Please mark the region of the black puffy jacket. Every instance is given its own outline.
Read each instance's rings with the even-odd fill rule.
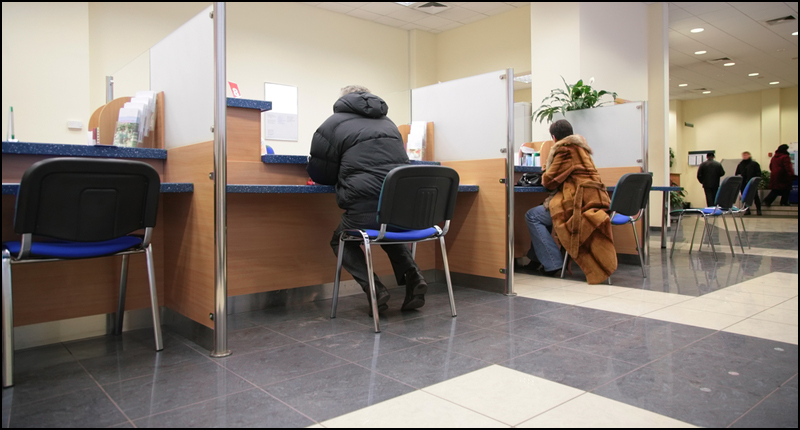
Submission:
[[[337,202],[340,208],[352,213],[364,213],[377,212],[378,201],[384,179],[388,172],[399,165],[410,163],[404,148],[402,137],[396,125],[387,117],[388,107],[382,99],[370,93],[350,93],[337,100],[333,106],[334,113],[316,131],[312,140],[307,172],[313,181],[320,184],[336,186]]]

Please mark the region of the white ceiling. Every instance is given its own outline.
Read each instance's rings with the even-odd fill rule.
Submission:
[[[798,84],[798,37],[791,34],[799,29],[796,21],[770,26],[763,21],[790,15],[798,16],[798,2],[670,2],[669,7],[669,29],[670,99],[692,99],[762,90],[769,88],[794,86]],[[706,61],[721,57],[729,57],[736,65],[728,67],[718,64],[710,64]],[[705,28],[702,33],[690,33],[693,28]],[[703,94],[698,88],[707,88],[711,94]],[[708,52],[700,56],[693,53],[703,50]],[[758,77],[748,77],[749,73],[759,73]],[[781,82],[775,86],[768,83],[775,81]],[[678,84],[689,84],[679,88]]]
[[[395,27],[407,30],[419,29],[435,33],[439,33],[459,27],[463,25],[506,12],[518,7],[528,6],[529,2],[438,2],[448,5],[450,9],[434,14],[430,14],[391,2],[303,2],[306,4]]]

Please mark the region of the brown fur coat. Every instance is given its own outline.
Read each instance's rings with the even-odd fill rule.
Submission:
[[[559,241],[585,273],[589,284],[598,284],[607,279],[617,269],[617,259],[613,239],[610,218],[607,212],[610,206],[610,199],[591,158],[592,151],[582,136],[571,135],[555,143],[549,155],[542,181],[545,187],[557,191],[544,203],[548,206],[553,222],[553,229]]]

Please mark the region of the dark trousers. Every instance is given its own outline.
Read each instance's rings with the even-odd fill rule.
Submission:
[[[364,253],[360,246],[364,242],[346,241],[344,247],[343,266],[354,278],[364,290],[368,292],[368,273]],[[400,244],[394,245],[375,246],[371,247],[373,254],[376,248],[382,248],[390,259],[398,284],[401,285],[405,283],[405,274],[411,269],[419,269],[413,259],[408,245]],[[340,234],[343,230],[352,229],[379,229],[375,213],[361,214],[354,214],[344,213],[340,224],[333,234],[330,244],[337,256]],[[378,276],[373,273],[376,286],[381,285]]]
[[[757,212],[758,215],[761,215],[762,211],[762,203],[758,193],[757,191],[754,200],[754,202]]]
[[[714,188],[704,188],[704,190],[706,198],[706,203],[708,207],[714,206],[715,205],[716,195],[718,190],[718,186]]]
[[[774,201],[780,196],[781,198],[780,205],[789,205],[789,201],[791,189],[782,189],[774,190],[773,188],[764,200],[764,204],[767,206],[771,206]]]

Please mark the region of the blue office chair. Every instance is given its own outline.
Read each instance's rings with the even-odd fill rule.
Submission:
[[[724,179],[722,182],[715,198],[715,207],[683,209],[670,212],[678,215],[678,221],[675,227],[670,258],[674,255],[675,246],[678,230],[683,217],[687,215],[697,215],[698,217],[694,228],[689,251],[691,254],[697,227],[701,217],[704,222],[704,230],[699,250],[702,248],[702,240],[707,237],[716,261],[717,257],[712,238],[713,228],[713,224],[708,222],[708,217],[715,221],[717,217],[722,217],[732,254],[735,255],[725,215],[730,213],[730,209],[733,208],[738,196],[743,178],[739,176],[732,176]],[[738,233],[738,225],[736,227]]]
[[[115,333],[121,333],[124,309],[129,255],[145,252],[150,292],[156,351],[163,349],[151,243],[153,228],[156,222],[160,185],[158,173],[148,164],[136,161],[72,158],[54,158],[38,162],[29,168],[23,175],[17,197],[13,231],[21,236],[21,240],[4,242],[2,250],[2,387],[13,386],[14,351],[11,264],[19,264],[102,257],[116,255],[122,255],[122,267]],[[144,228],[143,236],[130,234]]]
[[[452,315],[456,317],[456,311],[444,237],[449,229],[449,225],[454,213],[459,184],[459,174],[450,167],[422,165],[424,166],[403,166],[392,169],[385,178],[378,203],[377,221],[381,230],[361,229],[344,230],[340,236],[332,306],[331,319],[336,317],[344,245],[345,241],[356,241],[364,244],[366,262],[369,281],[369,291],[375,332],[380,333],[379,316],[373,272],[371,245],[417,244],[421,242],[438,240],[440,244]],[[443,227],[438,226],[443,222]]]
[[[751,209],[758,191],[761,180],[761,177],[754,177],[749,180],[742,194],[742,208],[732,207],[730,213],[731,211],[732,218],[735,225],[737,216],[739,218],[742,225],[742,229],[749,248],[751,248],[751,246],[744,222],[744,215],[748,212],[752,212]],[[745,252],[743,246],[740,236],[740,243],[743,253]],[[737,235],[738,233],[738,227],[737,229]]]

